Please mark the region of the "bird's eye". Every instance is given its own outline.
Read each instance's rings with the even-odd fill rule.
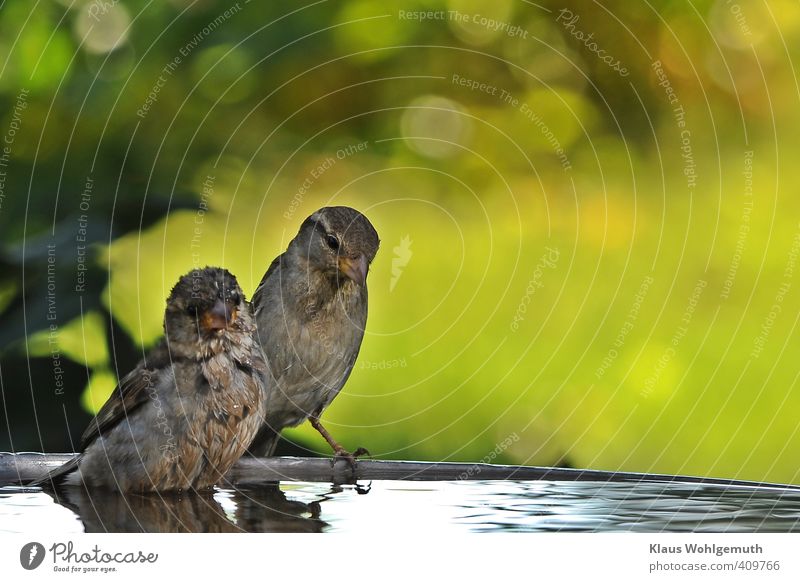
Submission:
[[[186,312],[194,318],[197,314],[197,307],[194,305],[190,305],[186,307]]]
[[[338,239],[333,235],[327,235],[326,240],[328,245],[332,250],[337,251],[339,248],[340,244]]]

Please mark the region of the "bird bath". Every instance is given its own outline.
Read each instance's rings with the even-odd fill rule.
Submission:
[[[549,468],[447,463],[359,461],[355,476],[347,464],[323,459],[278,458],[241,460],[228,475],[228,482],[209,494],[157,495],[122,495],[66,487],[57,501],[52,493],[11,483],[35,477],[66,460],[70,455],[0,454],[0,532],[18,533],[57,532],[263,532],[363,532],[373,534],[403,531],[480,532],[573,532],[577,531],[706,532],[800,531],[800,489],[789,486],[717,479]]]

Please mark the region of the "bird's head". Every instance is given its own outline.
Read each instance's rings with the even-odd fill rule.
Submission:
[[[186,342],[190,344],[223,336],[240,327],[242,317],[247,318],[246,305],[243,293],[235,277],[227,270],[215,267],[207,267],[203,269],[195,269],[180,278],[168,298],[165,319],[165,330],[170,342]]]
[[[369,267],[378,250],[380,242],[376,230],[365,216],[352,208],[340,206],[338,207],[325,207],[315,212],[304,221],[297,236],[292,243],[295,247],[295,252],[306,258],[309,268],[325,274],[341,286],[350,282],[361,287],[365,286]]]

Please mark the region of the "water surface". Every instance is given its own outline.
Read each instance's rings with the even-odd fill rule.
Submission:
[[[131,532],[357,532],[372,534],[423,531],[457,532],[588,532],[617,531],[788,532],[800,530],[800,491],[684,483],[631,483],[540,481],[374,481],[350,485],[292,482],[216,490],[212,495],[185,494],[178,496],[100,494],[71,488],[58,499],[36,488],[0,487],[0,531],[22,533]]]

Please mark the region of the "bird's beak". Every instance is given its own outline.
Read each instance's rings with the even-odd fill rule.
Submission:
[[[356,283],[363,286],[365,283],[368,270],[367,260],[363,254],[360,254],[356,257],[339,257],[338,262],[339,269],[343,274]]]
[[[218,299],[212,308],[206,311],[201,318],[201,323],[206,331],[217,331],[226,329],[237,319],[237,312],[236,308],[228,308],[224,301]]]

